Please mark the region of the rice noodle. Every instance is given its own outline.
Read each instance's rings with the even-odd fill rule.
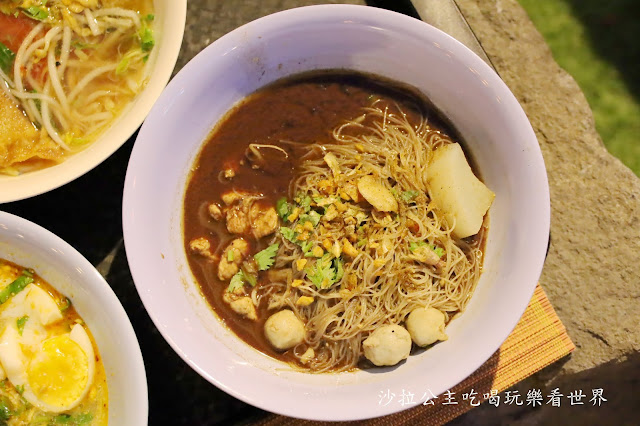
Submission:
[[[451,236],[452,225],[445,222],[430,201],[429,188],[426,183],[425,170],[436,148],[452,142],[449,138],[430,128],[425,117],[414,127],[399,108],[375,105],[365,110],[366,114],[333,130],[333,143],[323,145],[320,152],[317,144],[308,145],[307,159],[299,165],[297,174],[290,186],[289,195],[318,197],[319,182],[335,178],[337,186],[352,184],[365,175],[374,175],[399,192],[416,191],[419,195],[409,203],[401,203],[396,217],[377,211],[367,204],[348,204],[363,231],[361,239],[367,242],[354,258],[344,263],[344,274],[341,280],[327,288],[318,288],[307,279],[295,289],[282,282],[270,282],[261,286],[259,300],[271,309],[291,309],[306,325],[307,334],[304,342],[292,351],[299,359],[308,348],[314,349],[315,357],[304,371],[322,372],[330,370],[347,370],[355,367],[363,355],[362,342],[370,333],[383,324],[401,324],[411,311],[419,307],[433,307],[444,313],[447,320],[464,310],[478,281],[481,272],[483,229],[473,241],[457,240]],[[299,246],[277,234],[271,241],[281,243],[273,268],[290,270],[298,260],[307,259]],[[344,221],[325,221],[313,231],[309,241],[342,241],[347,234]],[[410,247],[412,243],[427,244],[445,250],[438,267],[428,266],[419,261]],[[339,171],[337,177],[323,158],[324,153],[331,153],[337,160]],[[314,297],[314,302],[308,306],[300,306],[296,302],[301,295]],[[350,282],[358,283],[350,288]]]

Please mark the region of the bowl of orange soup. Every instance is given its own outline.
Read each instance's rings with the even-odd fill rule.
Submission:
[[[10,424],[43,424],[140,425],[147,423],[148,411],[146,375],[138,341],[125,311],[106,281],[84,257],[61,239],[38,225],[11,214],[0,212],[0,380],[0,410],[4,419]]]

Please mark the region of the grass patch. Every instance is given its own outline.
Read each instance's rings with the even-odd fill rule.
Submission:
[[[640,176],[640,144],[638,140],[640,133],[640,78],[639,44],[640,32],[634,0],[615,0],[611,1],[591,0],[519,0],[550,47],[557,62],[573,76],[583,91],[593,111],[597,129],[608,150]]]

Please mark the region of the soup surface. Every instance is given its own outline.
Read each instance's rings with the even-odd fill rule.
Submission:
[[[472,173],[460,149],[463,162],[489,203],[476,216],[473,233],[463,230],[466,221],[435,188],[442,179],[437,172],[427,179],[427,166],[443,169],[446,147],[460,147],[448,136],[454,134],[421,95],[383,79],[351,72],[332,71],[300,75],[279,81],[249,96],[220,121],[203,147],[189,181],[184,201],[184,241],[191,269],[207,301],[224,323],[246,342],[265,353],[309,372],[336,371],[371,365],[391,365],[407,357],[412,346],[427,346],[445,338],[444,325],[465,307],[480,274],[487,210],[494,196]],[[377,356],[387,343],[386,337],[401,333],[399,344],[389,343],[401,352],[386,360]],[[419,321],[408,321],[409,314],[423,308]],[[418,336],[424,328],[435,327],[424,340]],[[465,184],[455,176],[445,176],[446,180]]]
[[[106,425],[108,420],[108,392],[105,372],[98,349],[89,330],[68,299],[31,270],[4,260],[0,258],[0,380],[0,423],[9,425],[40,424]]]
[[[1,0],[0,5],[0,173],[15,175],[57,163],[91,143],[102,133],[145,86],[145,64],[154,45],[152,0],[35,0]]]

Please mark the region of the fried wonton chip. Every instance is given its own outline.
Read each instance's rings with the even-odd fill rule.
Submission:
[[[63,154],[63,150],[52,140],[34,127],[34,126],[21,110],[4,92],[0,91],[0,170],[36,157],[41,159],[52,160],[56,160],[61,158]]]

